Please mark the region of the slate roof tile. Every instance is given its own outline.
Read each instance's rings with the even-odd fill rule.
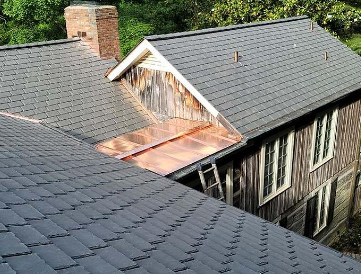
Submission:
[[[121,253],[116,249],[112,247],[104,247],[106,248],[101,248],[94,251],[97,255],[98,255],[103,259],[118,269],[123,271],[131,269],[139,267],[138,266],[138,264],[132,260],[122,253]]]
[[[9,232],[3,232],[1,233],[0,234],[0,243],[1,241],[0,250],[0,255],[3,257],[7,256],[6,257],[23,254],[30,253],[30,251],[13,233]]]
[[[10,209],[0,209],[0,222],[5,225],[7,226],[12,225],[22,225],[27,224],[27,222],[17,214],[13,211]]]
[[[49,244],[50,240],[38,231],[31,226],[30,225],[26,225],[24,226],[12,226],[10,227],[10,231],[23,243],[27,246],[32,246],[45,244]]]
[[[80,230],[76,230],[72,231],[71,235],[75,237],[77,240],[90,249],[94,249],[106,247],[108,245],[103,240],[92,233],[86,229],[78,229]]]
[[[20,205],[15,205],[11,207],[13,211],[26,220],[31,220],[40,219],[44,218],[44,215],[37,210],[32,206],[29,204],[24,204]]]
[[[109,263],[108,263],[103,259],[99,256],[88,256],[90,257],[86,257],[78,259],[76,261],[91,273],[98,274],[119,274],[124,273],[113,266]]]
[[[80,242],[73,237],[69,236],[65,237],[61,237],[53,238],[52,241],[68,255],[74,259],[88,256],[93,254],[94,253],[90,250]]]
[[[120,252],[125,255],[129,258],[135,261],[143,259],[148,257],[150,256],[146,253],[135,247],[135,246],[124,239],[120,239],[118,240],[117,240],[109,242],[109,244]]]
[[[16,272],[8,265],[10,264],[5,263],[1,263],[0,266],[0,273],[5,274],[16,274]]]
[[[64,236],[68,234],[68,232],[60,227],[50,220],[48,219],[45,219],[41,220],[37,220],[29,221],[30,224],[42,234],[47,237],[49,238],[56,237]]]
[[[66,268],[77,265],[75,264],[78,264],[56,246],[52,244],[49,245],[43,245],[32,247],[31,250],[35,253],[42,259],[51,267],[56,270]]]
[[[25,255],[10,257],[7,258],[7,261],[11,268],[15,270],[17,274],[39,273],[56,273],[56,271],[54,270],[41,259],[38,255],[34,254],[28,254],[30,255]]]
[[[76,266],[74,267],[73,267],[57,270],[57,273],[62,274],[87,274],[92,273],[87,271],[82,267],[80,266]]]

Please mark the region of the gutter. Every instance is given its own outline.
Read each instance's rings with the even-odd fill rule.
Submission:
[[[166,176],[168,178],[175,181],[180,179],[196,171],[198,166],[201,165],[203,166],[211,163],[211,158],[214,159],[220,159],[240,149],[245,147],[249,144],[248,142],[248,138],[244,136],[243,137],[242,141],[239,142],[222,150],[203,159],[174,172]]]

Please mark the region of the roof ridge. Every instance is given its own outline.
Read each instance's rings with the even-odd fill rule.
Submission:
[[[48,129],[56,132],[71,139],[76,141],[97,151],[93,145],[89,144],[82,140],[77,138],[74,136],[68,133],[62,129],[58,127],[55,127],[41,120],[35,119],[29,117],[16,114],[14,114],[7,112],[0,111],[0,117],[3,116],[12,118],[35,124],[39,124]]]
[[[0,116],[5,116],[21,120],[27,121],[33,123],[37,123],[37,124],[42,122],[41,120],[35,119],[20,115],[16,114],[14,114],[7,112],[0,111]]]
[[[82,40],[79,38],[70,38],[68,39],[64,39],[54,40],[39,42],[30,43],[22,44],[10,45],[0,46],[0,51],[5,50],[9,50],[26,48],[37,47],[51,45],[61,44],[75,42]]]
[[[287,22],[296,21],[307,19],[309,19],[309,17],[304,15],[304,16],[291,17],[287,18],[280,19],[274,20],[270,20],[257,22],[242,24],[233,25],[224,27],[220,27],[210,28],[200,30],[180,32],[176,33],[157,35],[145,36],[145,39],[150,41],[165,40],[176,38],[193,36],[206,34],[211,33],[215,33],[224,31],[228,31],[232,30],[239,29],[254,27],[266,25],[270,25]]]

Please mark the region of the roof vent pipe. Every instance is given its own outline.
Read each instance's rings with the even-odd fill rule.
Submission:
[[[310,26],[310,30],[313,31],[314,29],[314,23],[315,22],[311,21]]]
[[[235,51],[234,56],[234,61],[237,62],[238,62],[239,56],[239,55],[238,51]]]
[[[328,53],[329,52],[325,51],[324,58],[327,62],[328,59]]]

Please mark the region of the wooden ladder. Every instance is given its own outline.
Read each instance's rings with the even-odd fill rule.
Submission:
[[[222,182],[221,181],[216,163],[214,158],[211,158],[211,167],[208,169],[204,171],[203,172],[203,167],[200,163],[197,167],[201,182],[204,193],[207,195],[209,190],[215,188],[213,187],[218,187],[219,192],[220,194],[220,198],[217,200],[225,201],[225,198],[222,186]],[[213,184],[207,187],[207,185],[204,174],[210,172],[213,171],[215,179],[216,182]]]

